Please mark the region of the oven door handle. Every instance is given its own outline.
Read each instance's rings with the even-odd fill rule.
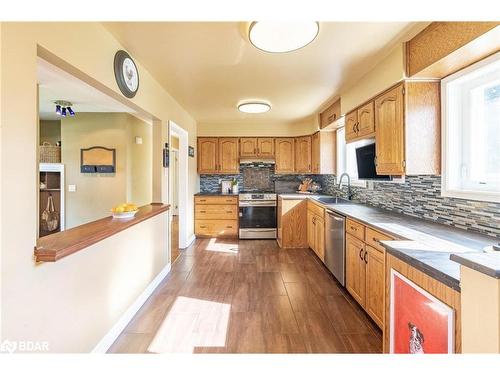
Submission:
[[[251,202],[244,202],[240,201],[239,203],[239,207],[276,207],[276,203],[274,202],[264,202],[260,203],[255,202],[249,203]]]

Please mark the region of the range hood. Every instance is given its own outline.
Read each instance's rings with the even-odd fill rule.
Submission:
[[[240,164],[275,164],[275,160],[274,159],[256,158],[248,158],[242,157],[244,158],[240,158]]]

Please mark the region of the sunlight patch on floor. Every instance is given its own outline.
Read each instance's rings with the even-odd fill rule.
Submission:
[[[234,243],[226,243],[218,241],[216,238],[212,238],[204,250],[218,252],[237,254],[239,250],[238,244]]]
[[[193,353],[196,347],[225,347],[230,313],[230,304],[180,296],[176,299],[171,309],[165,318],[149,347],[147,352],[158,353]]]

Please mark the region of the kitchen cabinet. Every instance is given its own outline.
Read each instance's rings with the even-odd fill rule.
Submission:
[[[312,171],[312,136],[304,136],[295,138],[295,173],[311,173]]]
[[[276,159],[275,163],[275,174],[286,174],[295,172],[295,138],[275,138],[275,155]]]
[[[375,100],[375,115],[377,131],[376,132],[376,157],[375,162],[377,174],[402,175],[405,173],[404,139],[404,125],[403,86],[399,85],[383,94]]]
[[[257,155],[257,138],[240,138],[240,156],[243,157],[256,157]]]
[[[324,208],[321,207],[310,201],[308,201],[307,208],[308,206],[307,215],[307,239],[308,245],[316,254],[324,263],[325,257],[325,231],[324,212]]]
[[[348,218],[346,222],[346,288],[356,301],[364,308],[367,313],[380,328],[384,329],[385,319],[385,297],[386,291],[385,282],[385,250],[379,241],[388,240],[393,240],[394,238]]]
[[[375,129],[374,118],[374,103],[375,102],[371,101],[353,111],[347,114],[345,122],[345,132],[346,142],[348,142],[367,137],[371,137],[374,136]]]
[[[350,234],[346,234],[346,288],[356,301],[363,307],[365,306],[365,290],[366,286],[365,263],[363,258],[365,250],[365,244],[360,240]]]
[[[336,131],[318,131],[311,136],[311,154],[312,174],[336,174]]]
[[[238,237],[238,198],[229,196],[195,196],[195,235],[202,238],[207,237],[226,237],[233,238]]]
[[[266,158],[272,158],[275,156],[274,149],[274,138],[258,138],[257,141],[257,153],[259,157]]]
[[[341,103],[339,98],[323,111],[319,114],[320,120],[319,118],[320,129],[323,129],[337,120],[341,117]]]
[[[280,196],[278,197],[277,218],[277,241],[280,247],[285,248],[308,248],[307,223],[307,200],[305,197],[301,199],[284,199]]]
[[[218,171],[222,174],[235,174],[239,173],[239,138],[219,138],[218,148],[219,154],[219,166]]]
[[[198,173],[203,174],[213,174],[218,173],[218,138],[210,137],[199,137],[198,140],[198,151],[197,149],[198,157]]]

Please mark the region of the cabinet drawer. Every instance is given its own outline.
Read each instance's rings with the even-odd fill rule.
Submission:
[[[198,204],[235,204],[235,206],[238,202],[238,198],[237,196],[231,197],[233,196],[195,196],[195,203]]]
[[[216,204],[197,204],[195,207],[195,219],[209,219],[232,220],[238,220],[238,205]]]
[[[195,220],[195,232],[196,236],[201,237],[238,237],[238,220]]]
[[[348,218],[346,222],[346,231],[361,240],[364,240],[365,236],[365,227],[364,225],[352,220]]]
[[[394,238],[390,236],[374,230],[368,227],[366,229],[365,240],[366,244],[381,252],[385,252],[385,248],[381,245],[379,241],[386,240],[393,240]]]
[[[321,206],[317,204],[310,200],[308,200],[307,203],[307,209],[318,216],[322,219],[324,219],[325,209]]]

